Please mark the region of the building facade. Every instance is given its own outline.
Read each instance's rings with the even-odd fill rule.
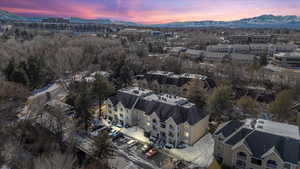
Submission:
[[[291,53],[279,53],[274,55],[272,62],[273,64],[279,66],[287,68],[300,68],[300,53],[298,52],[295,52]]]
[[[119,90],[117,94],[108,98],[105,102],[107,109],[105,113],[106,118],[113,123],[125,126],[137,126],[144,129],[144,135],[152,141],[161,145],[165,145],[167,144],[175,146],[175,147],[181,144],[185,144],[192,145],[196,142],[203,136],[206,134],[208,129],[209,115],[201,109],[197,107],[186,99],[181,97],[164,94],[155,94],[153,91],[136,87],[132,87]]]
[[[150,71],[145,74],[136,76],[137,83],[138,83],[143,86],[139,86],[141,87],[146,87],[141,84],[140,83],[144,80],[148,82],[149,83],[157,83],[157,85],[153,86],[154,90],[160,92],[175,93],[179,95],[179,94],[183,94],[184,96],[185,88],[186,90],[185,85],[187,84],[194,79],[195,79],[199,80],[202,84],[201,85],[204,89],[209,90],[215,87],[216,87],[216,85],[214,81],[206,76],[198,74],[187,74],[189,73],[181,74],[176,74],[172,72],[162,71]]]
[[[248,119],[244,121],[230,121],[223,124],[216,130],[213,136],[215,140],[215,147],[214,154],[217,160],[224,165],[228,166],[235,169],[300,169],[300,139],[298,126],[296,126],[259,119]]]

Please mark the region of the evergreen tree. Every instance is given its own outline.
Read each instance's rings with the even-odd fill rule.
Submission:
[[[13,58],[11,59],[10,59],[8,64],[6,68],[3,70],[3,72],[5,76],[8,81],[11,81],[11,76],[14,71],[15,71],[15,65],[16,67],[15,62],[14,58]]]
[[[99,107],[99,116],[102,116],[101,105],[102,105],[104,100],[114,92],[114,88],[112,84],[103,76],[99,74],[96,74],[96,79],[93,85],[93,91],[96,95],[98,101]]]

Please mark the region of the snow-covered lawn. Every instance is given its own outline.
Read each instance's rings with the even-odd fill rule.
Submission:
[[[188,146],[187,148],[181,149],[173,149],[167,150],[169,153],[179,158],[192,163],[200,166],[201,167],[208,167],[213,162],[214,158],[213,154],[214,150],[214,141],[211,134],[207,134],[192,146]]]

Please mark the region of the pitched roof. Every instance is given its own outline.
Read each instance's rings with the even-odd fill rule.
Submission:
[[[206,117],[207,113],[206,113],[202,110],[194,106],[188,108],[176,105],[172,105],[165,103],[157,101],[153,101],[145,100],[141,99],[136,106],[136,110],[137,109],[144,111],[147,115],[151,115],[152,113],[156,113],[156,114],[159,118],[161,122],[163,122],[170,118],[174,120],[176,124],[180,124],[186,122],[187,122],[191,125],[195,124],[196,123],[205,117]]]
[[[124,107],[130,109],[131,109],[138,97],[139,96],[129,94],[127,93],[121,92],[117,92],[117,94],[110,97],[109,98],[109,99],[113,104],[114,105],[118,104],[120,101]]]
[[[268,151],[274,147],[277,151],[282,159],[285,161],[292,163],[297,164],[299,160],[300,147],[299,140],[294,139],[276,135],[259,131],[254,131],[253,133],[249,134],[245,140],[245,141],[255,157],[261,158],[263,154],[264,154]]]
[[[187,107],[171,104],[166,103],[155,100],[151,100],[143,99],[143,97],[142,97],[138,100],[137,100],[139,97],[135,95],[128,94],[128,93],[119,92],[115,95],[108,98],[110,99],[114,106],[120,102],[125,106],[123,107],[130,109],[134,106],[136,106],[133,108],[143,111],[148,115],[151,115],[152,113],[156,113],[158,117],[159,117],[161,122],[163,122],[170,118],[174,120],[176,124],[180,124],[186,122],[187,122],[191,125],[192,125],[196,123],[202,119],[207,116],[207,113],[202,110],[194,105]],[[137,101],[136,105],[134,105],[136,101]]]
[[[234,132],[240,128],[243,124],[243,123],[239,121],[234,120],[229,122],[224,126],[224,127],[217,131],[216,131],[215,135],[217,135],[221,134],[225,137],[228,137],[229,136]]]
[[[254,157],[262,158],[265,153],[274,149],[276,153],[280,156],[283,161],[292,163],[297,164],[300,160],[300,139],[297,139],[297,137],[290,137],[281,133],[277,131],[279,128],[274,128],[275,131],[271,132],[267,125],[265,130],[255,127],[257,124],[253,123],[258,121],[252,121],[250,125],[248,124],[249,120],[246,120],[246,123],[237,121],[230,121],[215,133],[215,135],[222,134],[227,138],[225,143],[229,145],[234,146],[241,142],[245,144],[249,149],[252,153]],[[276,123],[274,122],[270,122],[264,121],[268,124],[271,123]],[[280,124],[277,125],[280,126]]]

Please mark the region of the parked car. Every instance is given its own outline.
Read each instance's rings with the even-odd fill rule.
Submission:
[[[93,126],[91,129],[92,132],[96,130],[101,129],[106,126],[102,125],[98,125],[100,126]]]
[[[183,143],[182,143],[178,145],[177,144],[176,148],[183,149],[187,147],[187,145]]]
[[[113,139],[111,140],[115,141],[119,139],[119,138],[123,138],[124,137],[123,133],[119,132],[113,137]]]
[[[136,143],[137,145],[137,141],[135,140],[131,140],[127,142],[129,148],[133,147]]]
[[[113,137],[117,135],[118,132],[119,134],[119,130],[113,130],[115,129],[111,130],[111,133],[110,131],[109,136],[113,136]]]
[[[170,149],[174,148],[175,147],[171,144],[165,144],[165,148]]]
[[[151,149],[152,148],[154,148],[149,144],[144,144],[141,148],[141,150],[144,154],[145,153]]]
[[[119,128],[123,128],[123,125],[118,123],[119,124],[114,125]]]
[[[154,156],[159,152],[154,148],[150,149],[146,154],[146,157],[149,158]]]

